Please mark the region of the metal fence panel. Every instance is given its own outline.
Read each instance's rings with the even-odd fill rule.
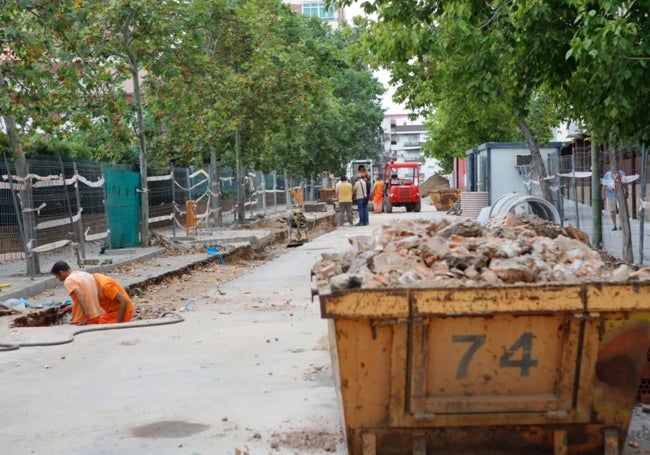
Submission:
[[[39,256],[64,247],[74,247],[79,257],[86,258],[85,245],[101,248],[118,248],[123,243],[112,245],[107,198],[106,175],[121,172],[133,173],[133,166],[80,162],[49,156],[38,156],[27,159],[28,178],[25,186],[11,190],[10,183],[22,183],[20,179],[8,177],[16,175],[16,168],[9,158],[0,163],[1,178],[0,183],[0,256],[3,260],[25,260],[30,257],[38,261]],[[217,217],[213,216],[215,198],[219,196],[220,202],[221,222],[225,224],[236,222],[236,209],[240,188],[234,169],[224,168],[219,169],[218,195],[211,190],[209,169],[172,167],[168,174],[148,176],[149,223],[152,228],[172,227],[180,232],[186,228],[186,205],[189,200],[195,202],[198,226],[213,226]],[[244,173],[243,198],[247,217],[290,208],[293,203],[292,190],[300,189],[305,202],[318,200],[319,180],[273,173],[267,174],[250,170]],[[33,229],[26,234],[26,241],[22,240],[20,224],[26,216],[33,217]],[[139,193],[141,184],[134,178],[129,181],[129,193]],[[127,223],[135,230],[140,220]],[[28,194],[24,201],[18,201],[20,194]],[[123,219],[117,214],[120,224]]]

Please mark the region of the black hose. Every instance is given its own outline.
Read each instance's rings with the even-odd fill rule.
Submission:
[[[67,339],[47,342],[6,343],[0,343],[0,352],[16,350],[22,347],[51,346],[66,344],[72,342],[75,336],[84,333],[99,331],[146,327],[165,325],[179,323],[185,320],[180,314],[172,311],[164,312],[157,320],[146,322],[131,323],[133,322],[100,325],[86,326],[73,332]],[[161,321],[159,320],[169,315],[176,319],[171,320]]]

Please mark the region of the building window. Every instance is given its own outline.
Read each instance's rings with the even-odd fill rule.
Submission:
[[[302,13],[307,16],[312,16],[331,21],[335,20],[335,14],[333,10],[327,9],[324,2],[311,2],[307,3],[302,3]]]
[[[420,140],[420,135],[418,134],[410,134],[404,136],[404,146],[407,147],[418,147],[421,145]]]

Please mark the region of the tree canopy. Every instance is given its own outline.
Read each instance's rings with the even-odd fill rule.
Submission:
[[[38,141],[38,150],[91,154],[90,158],[111,162],[135,161],[138,148],[154,166],[203,164],[215,150],[222,165],[235,166],[235,143],[238,136],[244,165],[263,171],[288,170],[305,175],[340,169],[345,161],[360,154],[377,154],[380,148],[379,128],[383,115],[379,101],[383,89],[366,66],[352,56],[358,34],[345,30],[332,31],[324,22],[297,14],[279,0],[241,0],[141,1],[81,2],[75,0],[39,1],[3,1],[0,19],[7,25],[0,36],[1,44],[13,58],[11,67],[3,60],[4,82],[13,90],[3,91],[0,108],[3,115],[13,115],[21,129],[23,145]],[[129,97],[124,88],[129,79],[135,86],[144,80],[141,103]],[[66,140],[80,145],[68,148],[44,146],[50,140]],[[138,98],[138,87],[134,87],[133,95]],[[26,137],[33,132],[35,140]]]
[[[426,152],[441,159],[462,155],[468,148],[490,140],[511,141],[516,134],[526,140],[533,156],[532,173],[537,177],[544,177],[546,173],[538,145],[548,139],[550,128],[559,122],[555,100],[545,80],[551,68],[564,62],[566,50],[570,49],[566,29],[553,27],[567,21],[571,13],[559,7],[561,2],[520,1],[516,2],[494,2],[455,0],[420,2],[409,0],[362,2],[363,9],[373,18],[357,21],[365,30],[363,42],[373,66],[390,68],[393,83],[397,85],[396,98],[418,113],[428,117],[432,143],[425,147]],[[545,199],[553,200],[548,185],[542,184]],[[545,99],[548,108],[540,109],[539,99]]]
[[[650,81],[647,76],[650,59],[650,44],[647,39],[650,29],[650,8],[645,2],[606,1],[592,2],[580,0],[572,2],[577,9],[573,26],[574,34],[566,54],[567,61],[574,62],[575,68],[571,78],[563,82],[562,86],[573,110],[573,116],[588,126],[594,138],[600,141],[615,140],[639,141],[644,142],[650,138],[650,123],[645,109],[650,97]]]

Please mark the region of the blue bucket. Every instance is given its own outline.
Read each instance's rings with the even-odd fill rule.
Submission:
[[[206,247],[206,253],[211,256],[214,255],[218,255],[219,257],[220,264],[225,265],[225,261],[221,252],[219,252],[218,248],[215,246],[210,246]]]

